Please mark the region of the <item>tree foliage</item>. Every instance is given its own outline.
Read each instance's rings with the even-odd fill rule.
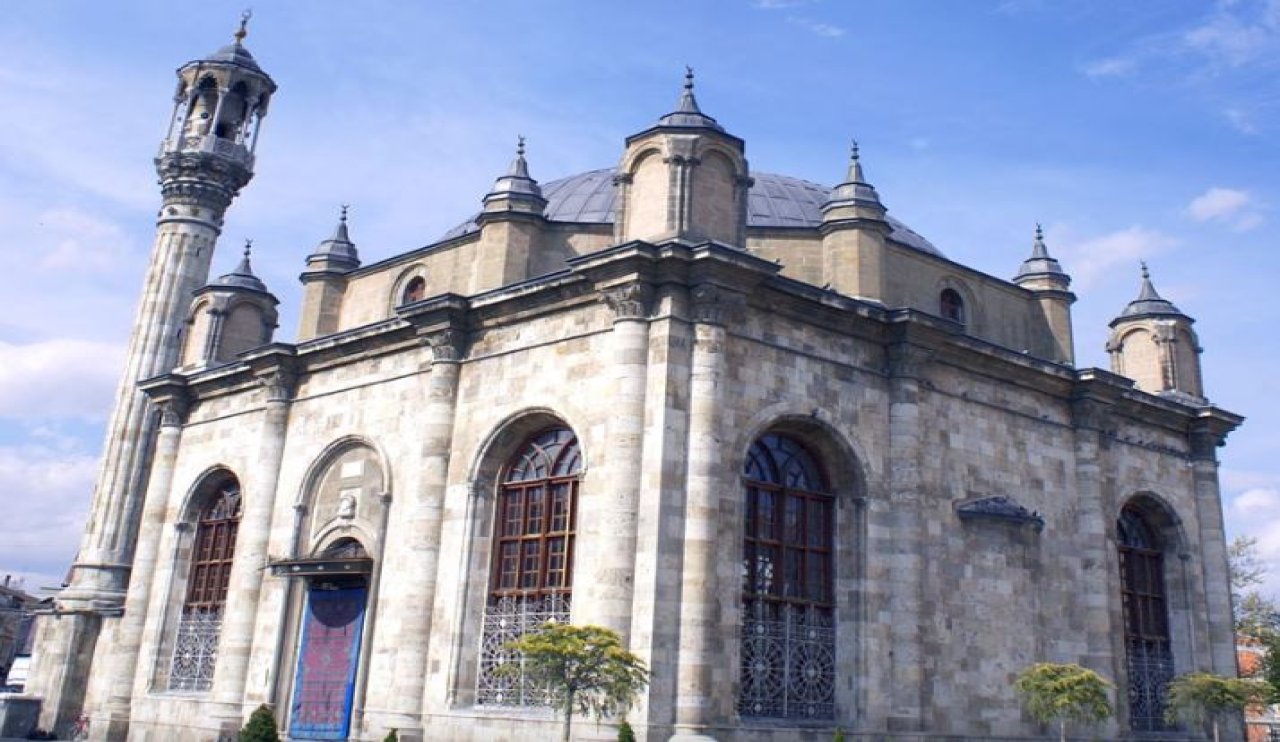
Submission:
[[[1280,636],[1280,608],[1273,599],[1265,596],[1257,590],[1266,578],[1267,567],[1258,555],[1258,545],[1255,537],[1241,535],[1234,538],[1228,545],[1228,564],[1236,634],[1257,638],[1265,642],[1271,637]]]
[[[1038,663],[1026,669],[1017,677],[1014,687],[1021,697],[1025,708],[1036,720],[1048,724],[1056,721],[1059,725],[1061,739],[1066,740],[1066,722],[1095,723],[1109,718],[1114,713],[1107,693],[1113,685],[1093,671],[1076,664]]]
[[[279,742],[275,718],[269,707],[264,704],[258,707],[252,714],[247,723],[241,730],[239,734],[239,742]]]
[[[573,713],[591,714],[597,718],[625,714],[648,683],[649,672],[642,660],[622,646],[617,633],[599,626],[577,626],[549,622],[542,628],[503,646],[507,649],[518,651],[522,658],[499,667],[499,672],[510,675],[522,675],[531,682],[550,691],[553,705],[564,717],[563,739],[568,741]]]
[[[1213,736],[1215,741],[1219,739],[1219,721],[1228,715],[1241,712],[1246,706],[1265,702],[1270,690],[1265,683],[1256,680],[1232,678],[1202,672],[1184,674],[1174,679],[1167,688],[1165,718],[1171,723],[1181,722],[1199,726],[1210,720],[1213,725]]]

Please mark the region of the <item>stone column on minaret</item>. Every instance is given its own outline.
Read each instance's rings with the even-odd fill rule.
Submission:
[[[597,564],[591,568],[587,592],[590,597],[585,603],[594,612],[585,619],[619,632],[626,646],[630,633],[635,563],[636,521],[641,482],[649,342],[648,307],[652,292],[648,284],[637,281],[607,289],[602,297],[614,313],[611,341],[612,408],[607,430],[609,443],[605,452],[609,483],[597,513],[596,533],[609,547],[598,552]]]
[[[399,532],[405,536],[395,547],[406,557],[403,572],[408,577],[401,586],[399,599],[403,605],[418,607],[404,612],[395,640],[397,650],[392,691],[389,695],[392,717],[390,724],[398,727],[400,739],[410,742],[423,739],[421,713],[428,692],[439,689],[442,701],[446,689],[428,687],[428,644],[432,631],[444,505],[447,488],[459,376],[466,347],[465,316],[467,304],[463,297],[447,294],[399,308],[400,315],[414,324],[428,356],[422,376],[424,404],[420,418],[421,441],[421,483],[419,492],[401,500],[407,507],[408,526]]]
[[[147,390],[160,414],[159,427],[134,558],[125,609],[112,646],[100,648],[107,653],[105,676],[93,687],[106,689],[105,700],[90,698],[86,706],[92,716],[92,728],[105,730],[105,740],[126,740],[132,698],[135,693],[145,691],[147,679],[144,673],[138,673],[138,661],[159,547],[174,474],[174,468],[187,411],[186,387],[180,377],[165,377]]]
[[[744,298],[718,286],[704,283],[691,290],[695,324],[691,366],[687,478],[683,541],[683,581],[680,604],[675,735],[670,739],[680,742],[713,740],[710,731],[717,718],[717,696],[732,685],[737,669],[724,666],[717,597],[718,501],[722,465],[722,432],[719,427],[723,404],[721,394],[725,372],[726,313]]]
[[[155,410],[136,384],[172,370],[177,364],[192,293],[207,282],[211,257],[228,205],[252,176],[254,156],[235,136],[244,117],[261,119],[277,86],[241,44],[246,33],[243,21],[233,43],[180,68],[173,123],[155,161],[163,199],[157,222],[157,232],[109,425],[85,534],[70,573],[70,584],[55,598],[59,621],[42,634],[29,691],[44,698],[42,725],[63,724],[79,715],[92,662],[91,658],[103,620],[113,620],[123,612],[158,425]]]
[[[255,370],[263,395],[263,418],[255,464],[242,483],[243,513],[239,523],[212,688],[212,698],[219,707],[215,712],[222,720],[223,727],[234,733],[243,723],[247,671],[255,637],[255,630],[263,578],[268,558],[268,547],[293,395],[297,385],[292,354],[271,354],[249,360],[263,367]]]

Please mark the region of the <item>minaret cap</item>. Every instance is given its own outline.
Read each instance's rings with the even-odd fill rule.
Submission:
[[[1043,227],[1037,222],[1031,256],[1023,262],[1014,280],[1015,284],[1036,278],[1054,278],[1059,279],[1069,284],[1070,278],[1061,267],[1060,263],[1050,255],[1044,240]]]
[[[241,15],[239,26],[233,36],[233,42],[222,47],[215,52],[205,57],[199,61],[229,63],[239,65],[261,73],[261,69],[254,58],[243,44],[243,40],[247,35],[247,25],[252,15],[251,10],[245,10]]]

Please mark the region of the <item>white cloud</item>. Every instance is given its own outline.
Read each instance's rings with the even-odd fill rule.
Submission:
[[[1115,77],[1120,77],[1128,75],[1135,71],[1137,65],[1136,60],[1130,57],[1112,57],[1091,62],[1082,67],[1084,74],[1092,78]]]
[[[1202,54],[1214,64],[1236,67],[1248,64],[1260,58],[1274,41],[1276,29],[1266,22],[1251,23],[1237,16],[1224,12],[1201,25],[1187,31],[1183,38],[1188,47]]]
[[[61,580],[75,553],[82,530],[97,469],[96,457],[81,453],[70,453],[37,445],[0,446],[0,490],[7,503],[21,503],[20,507],[6,508],[5,538],[0,539],[0,566],[6,574],[26,576],[26,589],[31,592]]]
[[[847,32],[843,28],[804,17],[790,16],[787,21],[816,35],[829,38],[835,38],[843,36]]]
[[[1257,539],[1257,555],[1267,572],[1260,590],[1264,595],[1275,598],[1280,597],[1280,485],[1272,478],[1270,485],[1250,488],[1228,499],[1226,510],[1228,526],[1233,536],[1242,535]]]
[[[1227,188],[1213,187],[1193,199],[1187,207],[1188,214],[1198,222],[1212,221],[1226,224],[1236,231],[1247,231],[1261,225],[1264,216],[1254,206],[1252,196],[1246,191]]]
[[[796,7],[805,4],[806,0],[755,0],[754,6],[760,9],[770,10]]]
[[[1062,246],[1054,249],[1060,252],[1065,265],[1069,265],[1073,279],[1078,288],[1086,289],[1118,266],[1126,266],[1126,274],[1135,273],[1138,262],[1160,253],[1178,244],[1176,239],[1161,232],[1137,225],[1094,237],[1076,240],[1069,235],[1058,235],[1059,230],[1051,228],[1048,234],[1049,242]]]
[[[28,420],[45,420],[61,417],[99,419],[109,406],[122,365],[123,348],[114,344],[86,340],[52,339],[28,344],[16,344],[0,341],[0,417]]]
[[[119,225],[73,208],[57,208],[41,212],[35,219],[34,230],[40,242],[31,246],[39,257],[36,264],[40,269],[98,273],[120,267],[123,259],[131,253],[131,239]]]
[[[1234,129],[1244,134],[1252,135],[1258,133],[1258,127],[1253,118],[1246,112],[1238,108],[1228,108],[1223,111],[1224,116]]]

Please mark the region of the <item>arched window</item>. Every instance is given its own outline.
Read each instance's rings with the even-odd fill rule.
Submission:
[[[947,319],[963,325],[966,321],[964,301],[957,290],[950,288],[946,288],[941,292],[939,301],[941,316]]]
[[[406,284],[402,293],[401,304],[407,304],[419,301],[424,298],[426,285],[425,280],[422,276],[415,276]]]
[[[1128,676],[1128,692],[1130,727],[1136,731],[1161,731],[1169,728],[1164,719],[1165,687],[1174,676],[1163,559],[1163,546],[1156,532],[1138,508],[1128,506],[1123,509],[1117,524],[1117,529]]]
[[[819,461],[797,440],[781,434],[765,434],[750,447],[743,474],[745,481],[742,608],[741,679],[737,710],[744,717],[834,719],[834,673],[835,641],[833,585],[834,501]]]
[[[505,644],[541,627],[546,621],[569,622],[573,550],[581,456],[576,436],[569,428],[555,427],[542,430],[530,438],[506,464],[495,507],[489,590],[482,626],[482,643],[476,702],[483,704],[521,706],[547,703],[546,692],[530,686],[521,676],[501,675],[494,671],[505,662],[519,662],[519,654],[502,649]]]
[[[238,481],[229,475],[213,484],[205,505],[199,513],[193,544],[185,598],[177,627],[168,686],[170,690],[204,691],[211,688],[224,609],[232,565],[241,510],[241,494]]]

